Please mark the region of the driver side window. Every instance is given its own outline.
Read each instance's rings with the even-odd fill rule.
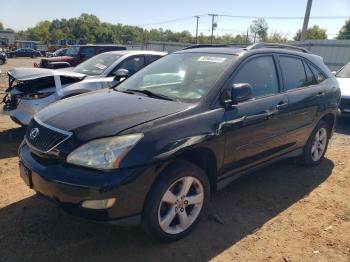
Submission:
[[[124,69],[128,70],[130,75],[134,74],[145,66],[145,60],[144,56],[135,56],[128,58],[122,62],[121,63],[113,72],[114,73],[119,69]]]
[[[260,97],[274,94],[278,93],[278,79],[277,75],[274,61],[272,55],[266,55],[253,58],[242,65],[238,70],[238,72],[235,77],[232,84],[247,83],[251,85],[252,89],[253,97]]]

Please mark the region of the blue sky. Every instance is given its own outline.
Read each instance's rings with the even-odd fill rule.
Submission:
[[[205,14],[211,13],[229,15],[269,17],[303,17],[307,0],[291,0],[287,1],[279,0],[215,0],[205,0],[197,1],[183,0],[171,1],[149,0],[145,1],[137,0],[127,1],[103,0],[0,0],[0,20],[5,26],[18,30],[33,26],[41,20],[52,20],[56,18],[69,18],[78,16],[82,13],[94,14],[99,17],[101,21],[134,25],[153,24],[144,27],[149,28],[158,28],[171,29],[176,31],[187,30],[195,34],[195,15],[204,15],[200,19],[199,32],[209,35],[210,31],[211,18]],[[350,17],[350,0],[313,0],[311,16],[343,16]],[[219,35],[226,33],[236,34],[247,29],[254,19],[223,17],[219,16],[218,21],[218,29],[214,34]],[[302,25],[302,19],[266,19],[269,26],[269,32],[279,32],[291,38]],[[329,38],[333,38],[343,24],[345,19],[310,19],[309,27],[315,24],[328,30]],[[186,19],[175,22],[152,24],[185,17]]]

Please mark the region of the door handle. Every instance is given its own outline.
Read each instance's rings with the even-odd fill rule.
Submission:
[[[284,102],[280,102],[277,106],[276,104],[276,109],[279,110],[283,109],[287,107],[288,107],[288,103]]]
[[[253,121],[266,119],[266,120],[271,116],[279,112],[278,111],[275,107],[274,109],[267,110],[262,113],[257,114],[253,115],[245,116],[244,118],[244,122],[248,122]]]
[[[317,92],[319,93],[315,96],[320,97],[324,97],[325,95],[325,93],[323,92]]]

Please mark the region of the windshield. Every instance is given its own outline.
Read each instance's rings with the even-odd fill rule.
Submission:
[[[79,51],[79,47],[77,46],[73,47],[75,46],[71,47],[70,46],[67,50],[66,54],[67,56],[71,56],[73,57],[78,55]]]
[[[345,65],[341,70],[337,72],[336,77],[345,78],[350,78],[350,63],[349,63]]]
[[[192,53],[182,53],[169,55],[151,64],[128,79],[117,86],[117,91],[125,91],[130,90],[149,91],[155,94],[177,100],[189,101],[193,102],[197,101],[209,91],[213,86],[215,82],[228,66],[238,57],[234,55],[222,54]]]
[[[73,69],[74,72],[81,73],[92,76],[99,75],[101,74],[117,60],[120,58],[120,55],[113,54],[107,53],[102,53],[91,58],[80,64]]]

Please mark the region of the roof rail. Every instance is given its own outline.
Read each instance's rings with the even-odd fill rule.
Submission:
[[[184,48],[183,50],[191,49],[202,48],[207,48],[214,47],[212,48],[219,47],[226,47],[228,48],[233,47],[244,48],[248,46],[247,44],[196,44]]]
[[[259,42],[261,43],[256,43],[248,46],[247,48],[246,46],[246,50],[250,50],[262,48],[281,48],[294,50],[299,51],[304,53],[308,53],[310,52],[306,49],[301,47],[291,45],[275,43],[269,43]]]

